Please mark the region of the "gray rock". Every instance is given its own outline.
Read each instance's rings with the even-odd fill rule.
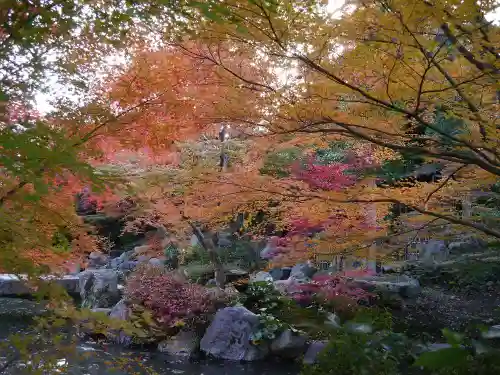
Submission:
[[[139,263],[144,263],[148,262],[151,258],[149,256],[143,255],[138,255],[140,256],[136,256],[138,257],[136,258]]]
[[[124,262],[130,260],[131,257],[134,253],[134,251],[132,250],[124,252],[117,258],[121,261],[119,262]]]
[[[365,289],[369,289],[384,293],[393,294],[398,294],[405,298],[413,298],[419,295],[421,291],[421,288],[418,280],[404,275],[380,275],[376,276],[370,276],[353,279],[354,284]]]
[[[273,278],[270,273],[264,271],[260,271],[260,272],[250,276],[250,282],[263,282],[261,281],[268,282],[273,282]]]
[[[329,342],[323,341],[312,341],[309,346],[305,354],[303,359],[303,363],[306,364],[311,365],[315,363],[318,356],[326,347],[328,343]]]
[[[312,278],[314,274],[318,271],[315,267],[306,263],[302,263],[294,266],[291,271],[290,278],[301,279],[308,279]]]
[[[453,241],[448,244],[448,249],[455,254],[459,254],[467,252],[472,252],[476,251],[483,250],[487,247],[487,242],[479,238],[475,237],[469,237],[467,238],[457,239]]]
[[[131,312],[124,299],[122,299],[112,308],[109,314],[109,317],[114,319],[127,321],[130,318]],[[124,333],[121,329],[119,332],[109,332],[108,335],[111,340],[116,343],[122,345],[127,346],[131,344],[132,338]]]
[[[21,296],[33,294],[33,291],[26,284],[27,277],[24,275],[19,276],[10,274],[0,274],[0,296]],[[62,277],[58,277],[49,275],[40,277],[40,279],[49,282],[53,282],[61,286],[70,294],[79,294],[79,277],[76,275],[66,275]]]
[[[123,262],[118,258],[114,258],[110,260],[109,264],[109,268],[114,269],[119,269],[120,266]]]
[[[194,332],[190,331],[181,331],[176,335],[162,342],[158,346],[158,350],[161,352],[166,353],[170,355],[182,357],[190,357],[197,351],[199,344],[199,338]]]
[[[109,250],[108,254],[111,259],[120,257],[123,253],[123,250],[116,249],[118,250]]]
[[[164,264],[160,259],[156,258],[152,258],[148,260],[149,265],[156,267],[164,267]]]
[[[140,262],[134,261],[125,261],[119,265],[119,270],[124,271],[132,271],[136,268],[139,263]]]
[[[79,294],[80,290],[79,282],[79,278],[78,275],[64,275],[61,279],[61,277],[54,278],[53,276],[46,277],[42,277],[42,279],[52,280],[56,283],[61,286],[70,294]]]
[[[109,316],[112,318],[122,320],[127,320],[130,316],[130,310],[126,303],[125,299],[121,299],[116,305],[112,307],[110,313],[109,311]]]
[[[283,275],[283,269],[281,268],[274,268],[270,270],[269,273],[272,277],[274,282],[282,279]]]
[[[132,252],[122,252],[118,257],[114,258],[112,258],[109,262],[109,267],[113,269],[120,269],[122,265],[123,264],[129,261],[130,253]]]
[[[488,331],[482,333],[482,337],[486,339],[495,339],[500,338],[500,325],[496,325],[491,327],[490,327]]]
[[[345,325],[346,330],[353,333],[361,333],[368,334],[373,332],[373,328],[370,324],[351,322],[347,322]]]
[[[213,287],[217,286],[217,283],[215,279],[213,278],[209,280],[208,281],[206,284],[207,287]]]
[[[447,343],[433,343],[431,344],[424,345],[422,348],[422,351],[432,352],[437,351],[444,349],[447,349],[453,346]]]
[[[89,308],[106,308],[114,306],[120,298],[120,293],[118,287],[119,274],[115,270],[107,269],[101,269],[97,270],[87,270],[78,274],[80,295],[82,299],[82,307]]]
[[[266,259],[266,260],[270,259],[274,257],[276,252],[276,248],[273,244],[271,240],[269,240],[264,248],[260,251],[260,255],[261,259]]]
[[[216,358],[235,361],[252,361],[264,358],[268,352],[268,347],[258,347],[251,344],[250,339],[251,335],[256,331],[259,325],[259,317],[255,314],[243,307],[227,307],[218,311],[215,316],[200,342],[200,347],[202,351]]]
[[[91,269],[96,269],[104,267],[108,264],[109,258],[107,255],[97,252],[92,252],[89,256],[88,268]]]
[[[292,268],[290,267],[283,267],[282,269],[282,273],[281,280],[285,280],[289,278],[291,274]]]
[[[418,244],[419,250],[419,261],[426,263],[433,263],[437,261],[443,261],[447,259],[448,255],[448,249],[444,240],[434,240],[432,239],[428,241]]]
[[[328,312],[327,315],[327,319],[325,322],[325,324],[332,328],[338,329],[341,328],[340,319],[335,313]]]
[[[307,337],[296,334],[289,329],[287,329],[280,334],[271,344],[270,348],[272,353],[278,356],[288,358],[294,358],[298,357],[303,354],[306,348]]]

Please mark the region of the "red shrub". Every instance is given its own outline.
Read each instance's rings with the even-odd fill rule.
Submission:
[[[127,298],[136,303],[141,304],[152,311],[158,321],[168,327],[176,326],[179,323],[190,324],[198,322],[203,322],[208,313],[212,312],[214,308],[214,304],[207,289],[200,285],[185,282],[175,279],[172,274],[153,272],[150,270],[140,270],[129,278],[126,291]]]
[[[349,300],[354,304],[358,305],[361,302],[369,303],[370,299],[374,297],[374,295],[360,288],[358,288],[348,283],[345,277],[346,275],[323,275],[314,277],[310,283],[303,284],[298,287],[299,292],[293,297],[303,303],[310,303],[314,300],[325,303],[335,302],[336,299]]]

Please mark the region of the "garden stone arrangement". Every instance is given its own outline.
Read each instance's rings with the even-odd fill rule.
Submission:
[[[298,263],[290,267],[276,267],[265,270],[247,271],[234,264],[225,265],[228,282],[224,288],[218,288],[213,281],[214,269],[208,264],[202,267],[198,264],[182,264],[176,269],[170,268],[166,257],[150,253],[146,245],[141,245],[116,257],[98,253],[90,253],[87,269],[81,272],[61,277],[46,277],[63,287],[71,294],[79,297],[81,307],[97,314],[87,319],[110,319],[116,322],[104,335],[85,328],[77,331],[83,340],[107,341],[124,348],[146,348],[186,362],[203,358],[234,362],[251,362],[278,359],[302,363],[306,366],[324,366],[326,352],[338,350],[336,339],[352,341],[372,351],[374,361],[383,350],[396,353],[403,346],[406,354],[416,357],[454,347],[448,336],[441,336],[442,328],[456,328],[451,321],[444,320],[438,330],[434,332],[421,319],[420,315],[431,314],[433,309],[459,308],[454,314],[460,314],[459,298],[450,298],[454,288],[443,290],[443,279],[450,280],[457,276],[463,258],[476,259],[482,270],[479,274],[486,279],[478,281],[494,295],[495,258],[486,253],[481,256],[462,254],[452,260],[437,262],[408,262],[396,272],[388,266],[383,273],[376,274],[363,269],[342,272],[320,271],[310,262]],[[3,274],[0,278],[0,292],[10,296],[27,296],[32,292],[23,277]],[[499,336],[498,322],[490,316],[480,321],[490,327],[477,337],[484,341],[495,343]],[[435,293],[448,296],[443,306],[429,305],[427,301]],[[421,335],[422,328],[431,334],[426,338]],[[471,291],[478,280],[470,279]],[[122,267],[127,261],[134,267]]]

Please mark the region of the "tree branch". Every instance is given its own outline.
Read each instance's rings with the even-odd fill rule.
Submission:
[[[463,165],[459,167],[448,176],[438,187],[429,194],[424,202],[424,205],[425,207],[433,195],[443,188],[453,177],[454,179],[455,174],[459,172],[459,171],[463,169],[468,165]]]

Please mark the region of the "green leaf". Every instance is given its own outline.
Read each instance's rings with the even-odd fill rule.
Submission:
[[[467,359],[468,353],[464,348],[452,347],[430,352],[423,353],[414,363],[415,366],[421,366],[428,369],[436,370],[448,367],[460,366],[466,363]]]
[[[452,331],[447,328],[446,328],[442,330],[443,335],[446,339],[448,344],[452,345],[454,347],[458,347],[462,344],[464,337],[463,335]]]

